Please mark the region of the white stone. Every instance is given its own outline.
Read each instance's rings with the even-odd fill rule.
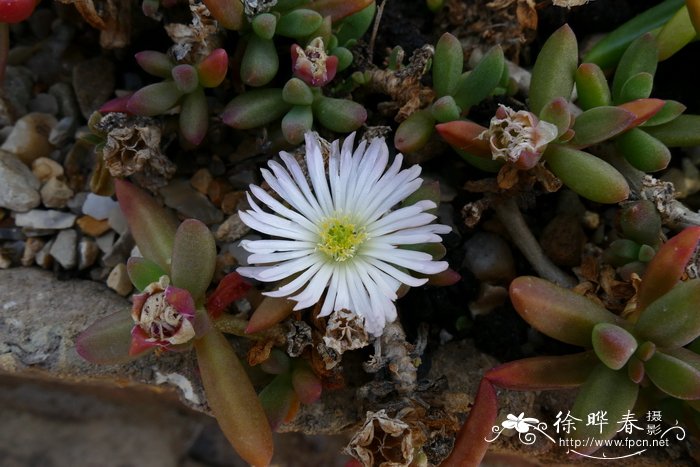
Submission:
[[[108,219],[111,211],[118,205],[116,201],[109,197],[97,195],[93,193],[89,193],[82,208],[82,212],[98,220]]]
[[[60,231],[55,240],[50,250],[51,256],[65,269],[73,269],[77,264],[77,233],[75,230],[69,229]]]
[[[34,209],[25,213],[16,214],[15,219],[16,226],[37,229],[66,229],[72,227],[75,223],[77,216],[71,213],[55,210],[48,210]]]
[[[28,167],[17,158],[11,154],[0,151],[0,207],[6,208],[13,211],[22,212],[32,209],[38,206],[40,202],[40,198],[39,191],[40,183]]]

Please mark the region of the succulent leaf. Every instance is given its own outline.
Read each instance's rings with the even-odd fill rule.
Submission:
[[[622,319],[588,299],[569,290],[556,285],[546,280],[530,276],[523,276],[512,280],[509,291],[512,303],[518,313],[534,328],[547,335],[563,342],[584,347],[591,347],[591,333],[595,325],[599,323],[606,323],[623,325]]]
[[[340,133],[348,133],[353,131],[360,127],[367,119],[367,111],[361,104],[347,99],[340,99],[321,96],[313,102],[313,114],[320,124],[333,131]]]
[[[636,339],[626,330],[616,325],[608,323],[600,323],[593,327],[592,336],[592,343],[594,351],[600,360],[609,368],[613,370],[619,370],[624,366],[637,349],[638,345]]]
[[[170,264],[177,223],[173,216],[160,205],[148,194],[143,190],[126,181],[119,179],[115,179],[115,190],[120,207],[128,223],[130,230],[143,257],[157,263],[167,274],[170,270]]]
[[[648,305],[641,313],[635,327],[635,334],[641,338],[653,342],[658,348],[672,348],[681,347],[691,342],[700,335],[700,313],[698,313],[697,306],[700,301],[700,279],[694,279],[678,284],[665,294]]]
[[[206,88],[213,88],[219,86],[225,78],[228,66],[228,55],[224,49],[219,48],[213,51],[196,66],[198,73],[199,83]]]
[[[347,68],[351,65],[354,58],[352,52],[348,49],[344,47],[336,47],[331,50],[331,55],[337,58],[337,71],[341,71]]]
[[[675,355],[670,355],[662,351],[657,351],[644,365],[645,369],[645,373],[654,384],[657,387],[666,393],[678,399],[689,400],[700,399],[700,370],[697,365],[700,364],[700,355],[685,349],[676,349],[682,352],[676,352]],[[692,365],[684,360],[689,359],[696,365]]]
[[[700,115],[681,115],[669,122],[661,125],[645,128],[645,131],[659,140],[669,147],[688,147],[700,145]]]
[[[653,86],[653,82],[654,78],[652,74],[645,72],[641,72],[629,78],[624,84],[616,101],[616,103],[622,103],[638,99],[648,98],[651,94]]]
[[[588,351],[571,355],[557,356],[542,356],[528,358],[506,363],[487,371],[485,378],[500,387],[515,390],[551,390],[577,387],[583,384],[591,372],[599,363],[594,352]]]
[[[205,5],[211,14],[223,28],[233,30],[240,30],[245,23],[244,18],[243,3],[239,1],[223,0],[202,0]]]
[[[335,34],[339,45],[344,47],[351,45],[352,41],[358,40],[365,34],[372,24],[377,9],[375,1],[371,3],[361,10],[348,16],[341,21],[337,26]]]
[[[154,262],[142,257],[130,257],[127,262],[127,273],[132,283],[139,291],[143,291],[148,285],[159,280],[161,276],[166,275],[164,270]]]
[[[499,84],[502,76],[505,63],[503,52],[500,46],[495,46],[486,53],[473,70],[468,73],[461,76],[455,87],[453,95],[455,101],[464,113],[472,106],[477,104],[491,95]]]
[[[468,120],[456,120],[449,122],[435,125],[435,128],[442,138],[455,149],[465,151],[474,155],[488,159],[491,159],[491,150],[488,141],[477,137],[489,129]]]
[[[578,94],[578,105],[584,110],[586,110],[601,106],[609,106],[612,102],[611,94],[607,80],[603,72],[599,66],[593,63],[583,63],[578,67],[575,77],[575,81]]]
[[[545,121],[554,124],[557,128],[557,137],[561,137],[563,135],[569,130],[574,119],[569,110],[567,101],[563,98],[559,97],[554,99],[546,105],[543,108],[540,113],[540,118]]]
[[[635,120],[635,115],[619,107],[605,106],[591,108],[577,116],[573,126],[575,134],[571,141],[572,145],[581,148],[596,144],[609,139],[627,129],[630,124]]]
[[[588,153],[572,148],[556,144],[550,144],[545,151],[544,157],[550,170],[558,177],[571,189],[578,194],[592,201],[603,203],[617,203],[629,197],[629,187],[624,177],[610,164]]]
[[[697,32],[691,20],[687,6],[685,5],[679,9],[661,29],[657,35],[658,47],[658,57],[659,61],[666,60],[696,38]]]
[[[198,220],[192,219],[187,219],[180,224],[175,236],[173,248],[171,271],[171,277],[173,285],[188,290],[198,305],[203,302],[204,295],[211,282],[214,272],[216,260],[216,247],[214,238],[207,226]]]
[[[266,39],[254,34],[250,36],[244,52],[240,67],[240,72],[241,80],[246,84],[253,87],[259,87],[268,84],[275,76],[279,68],[279,58],[274,43],[271,39]]]
[[[629,379],[626,371],[615,371],[601,364],[594,369],[586,382],[580,389],[571,412],[572,416],[585,421],[588,414],[603,411],[607,413],[608,420],[621,420],[634,406],[637,399],[639,389],[637,385]],[[611,439],[617,432],[619,426],[615,423],[610,423],[601,426],[590,424],[579,423],[572,433],[575,439],[581,440],[589,438],[602,439]],[[598,446],[582,447],[580,453],[589,454],[598,449]]]
[[[305,82],[298,78],[292,77],[284,86],[282,92],[282,97],[286,103],[294,105],[312,105],[314,97],[311,89]]]
[[[321,26],[323,18],[319,13],[311,9],[299,8],[283,15],[279,18],[275,32],[279,35],[296,39],[303,38],[310,35]]]
[[[104,364],[124,364],[147,353],[132,355],[128,354],[131,344],[131,331],[135,324],[128,311],[124,310],[109,315],[95,322],[81,333],[76,340],[76,350],[80,356],[91,363]]]
[[[364,9],[374,2],[373,0],[313,0],[305,5],[308,8],[316,11],[323,17],[331,17],[332,22],[334,23],[343,19]]]
[[[642,124],[642,126],[647,127],[655,126],[667,123],[673,120],[680,115],[686,110],[686,106],[677,101],[671,100],[666,100],[664,105],[659,112]]]
[[[202,88],[198,88],[193,92],[185,96],[182,101],[179,119],[179,124],[180,132],[187,141],[196,146],[200,144],[206,135],[208,127],[209,119],[208,107],[206,97]]]
[[[686,4],[691,22],[695,29],[697,34],[700,35],[700,3],[696,0],[687,0]]]
[[[262,13],[255,16],[251,22],[252,28],[255,34],[264,39],[272,39],[275,35],[277,24],[277,16],[271,13]]]
[[[463,70],[463,50],[461,44],[457,38],[449,33],[444,33],[440,38],[436,44],[432,67],[433,87],[437,97],[441,97],[450,95],[454,92]]]
[[[252,314],[245,332],[251,334],[266,330],[279,323],[291,315],[296,302],[285,298],[265,297]]]
[[[671,153],[666,145],[643,130],[638,128],[634,128],[629,131],[619,136],[615,141],[615,145],[617,149],[633,167],[644,172],[655,172],[665,169],[668,165],[671,159]]]
[[[252,286],[252,285],[236,272],[231,272],[222,278],[214,291],[207,298],[205,307],[210,316],[214,319],[218,318],[232,303],[245,297]]]
[[[432,106],[429,108],[434,119],[439,122],[447,122],[459,119],[461,113],[461,109],[456,103],[453,97],[449,95],[446,95],[433,102]]]
[[[146,50],[136,53],[135,56],[136,61],[143,70],[152,75],[164,78],[169,78],[171,75],[171,71],[175,64],[169,56],[163,53],[155,51]]]
[[[643,310],[651,303],[670,291],[679,281],[685,272],[686,266],[692,257],[700,240],[700,227],[688,227],[672,238],[662,246],[648,266],[643,276],[637,294],[637,310]]]
[[[557,30],[547,39],[538,56],[534,65],[529,93],[529,105],[532,112],[538,115],[544,106],[557,97],[562,97],[568,101],[570,99],[574,84],[574,77],[576,72],[578,59],[578,47],[575,35],[568,25],[564,25]]]
[[[265,466],[270,464],[273,448],[271,431],[264,411],[244,369],[226,338],[214,327],[205,336],[195,341],[195,347],[202,381],[209,405],[226,437],[240,456],[249,464]]]
[[[617,104],[627,101],[621,99],[621,94],[626,83],[632,78],[641,73],[648,73],[651,77],[650,81],[653,81],[653,76],[656,70],[657,64],[658,49],[656,40],[652,34],[647,33],[633,41],[625,51],[620,60],[613,79],[612,88],[613,101]]]
[[[397,149],[403,153],[410,153],[418,151],[427,144],[434,131],[435,120],[432,114],[429,110],[420,110],[413,113],[398,126],[394,138],[394,144]]]
[[[227,125],[237,129],[250,129],[263,126],[281,117],[288,111],[291,106],[283,100],[283,94],[281,89],[271,88],[267,89],[251,90],[237,96],[226,106],[221,116],[223,122]]]
[[[178,89],[181,93],[186,94],[193,92],[199,85],[197,70],[192,66],[188,64],[181,64],[174,67],[171,71],[172,77]]]
[[[283,118],[281,124],[282,131],[287,141],[292,144],[296,145],[301,144],[304,140],[304,136],[306,132],[310,131],[313,124],[313,113],[310,105],[298,105],[291,108]]]
[[[279,425],[284,422],[288,414],[294,405],[294,401],[297,397],[292,384],[290,374],[280,374],[275,377],[260,393],[258,397],[263,408],[266,414],[267,420],[272,430],[276,430]]]
[[[640,244],[655,246],[659,244],[662,224],[661,218],[655,206],[651,201],[645,200],[639,200],[622,207],[620,215],[620,226],[624,236]]]
[[[627,102],[619,105],[617,107],[628,111],[634,114],[637,118],[629,125],[629,129],[635,127],[644,123],[655,115],[664,107],[665,103],[663,100],[652,98],[646,98]]]
[[[292,373],[292,383],[295,391],[301,402],[305,404],[311,404],[315,402],[320,398],[322,390],[322,385],[319,379],[304,360],[295,361]]]
[[[178,88],[174,81],[165,81],[152,84],[138,90],[130,97],[127,103],[127,110],[133,114],[144,116],[154,116],[163,114],[175,106],[182,95],[182,93]]]
[[[289,372],[291,367],[291,361],[287,354],[279,349],[273,348],[270,352],[269,357],[260,364],[260,368],[265,372],[269,374],[273,374],[277,375]]]

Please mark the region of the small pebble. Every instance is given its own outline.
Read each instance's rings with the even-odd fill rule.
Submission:
[[[120,235],[124,235],[128,230],[128,224],[120,208],[117,206],[109,212],[108,220],[109,226]]]
[[[239,239],[250,231],[250,228],[242,222],[237,212],[226,219],[218,228],[215,233],[216,240],[222,242],[233,242]]]
[[[78,263],[78,269],[82,270],[86,269],[94,264],[99,254],[99,249],[95,241],[89,238],[84,237],[80,241],[78,247],[79,258]]]
[[[73,226],[77,216],[71,213],[54,210],[48,210],[34,209],[25,213],[20,213],[15,215],[15,223],[17,226],[35,229],[52,229],[56,230],[69,228]]]
[[[77,264],[77,232],[71,229],[67,229],[59,232],[50,250],[51,256],[65,269],[73,269]]]
[[[465,244],[465,255],[464,264],[480,281],[506,283],[515,276],[515,265],[511,250],[507,242],[500,237],[494,234],[486,232],[476,232]]]
[[[57,115],[59,110],[58,103],[56,98],[50,94],[46,93],[40,93],[35,96],[28,104],[28,110],[31,112],[36,112],[54,115]]]
[[[111,271],[107,279],[107,286],[122,296],[127,296],[132,291],[133,287],[128,275],[126,265],[123,263],[119,263]]]
[[[60,146],[66,142],[73,134],[75,130],[76,123],[74,117],[65,117],[58,121],[57,125],[54,127],[49,135],[49,141],[52,145],[56,146]]]
[[[164,199],[166,205],[174,209],[184,217],[197,219],[208,225],[218,223],[223,220],[223,213],[211,203],[207,197],[193,189],[187,180],[177,180],[162,188],[160,192]]]
[[[94,58],[78,62],[73,68],[72,79],[73,86],[79,107],[84,118],[89,119],[90,115],[112,96],[115,85],[115,66],[113,61],[105,57],[99,56]],[[85,83],[91,83],[87,87]]]
[[[98,220],[108,219],[110,212],[119,204],[110,197],[97,195],[93,193],[89,193],[82,207],[82,212],[87,215],[91,216]]]
[[[40,191],[42,202],[45,207],[54,208],[64,208],[69,200],[73,197],[74,193],[63,180],[56,178],[51,178],[43,185]]]
[[[233,214],[237,212],[239,208],[240,202],[245,199],[245,192],[241,191],[234,191],[225,194],[221,202],[221,208],[225,215],[229,215]]]
[[[96,238],[96,243],[98,247],[103,254],[107,255],[111,253],[113,249],[116,235],[114,231],[109,231],[103,235]]]
[[[70,84],[61,82],[51,85],[48,91],[50,94],[56,97],[59,108],[59,114],[65,117],[70,117],[77,118],[80,114],[80,110],[76,101],[74,93]]]
[[[64,175],[64,170],[61,164],[47,157],[41,157],[36,159],[32,163],[32,172],[40,182],[44,183],[51,179],[60,177]]]
[[[106,219],[98,220],[89,215],[85,215],[77,219],[76,223],[82,232],[93,237],[98,237],[110,230],[110,225]]]
[[[72,213],[79,215],[83,214],[82,207],[89,193],[87,192],[77,192],[68,202],[66,206]]]
[[[22,240],[25,236],[23,233],[22,229],[15,227],[2,227],[0,230],[0,240]]]
[[[55,117],[49,114],[35,112],[25,115],[18,120],[15,124],[12,131],[0,148],[10,153],[14,154],[23,162],[28,165],[34,160],[40,157],[48,157],[53,149],[48,140],[49,135],[52,129],[57,123]]]
[[[4,250],[0,249],[0,269],[7,269],[11,267],[12,263],[12,261],[10,255],[5,252]]]
[[[104,254],[102,261],[105,266],[112,267],[116,266],[117,264],[126,262],[134,245],[134,241],[132,235],[126,234],[128,235],[123,235],[112,245],[112,250]]]
[[[53,258],[50,253],[54,240],[52,239],[46,243],[36,255],[35,257],[35,261],[37,265],[45,269],[50,269],[53,265]]]
[[[45,241],[38,237],[28,237],[25,243],[25,248],[21,260],[21,264],[24,266],[29,266],[33,264],[35,260],[37,255],[42,249],[45,245]]]
[[[0,151],[0,206],[14,211],[21,212],[27,211],[36,207],[40,204],[41,200],[39,192],[40,183],[28,167],[17,158],[14,155]]]
[[[202,168],[194,173],[190,180],[190,184],[199,192],[203,194],[207,193],[209,186],[213,179],[211,174],[208,169]]]

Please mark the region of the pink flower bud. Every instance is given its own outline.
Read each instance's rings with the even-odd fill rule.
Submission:
[[[319,87],[325,85],[334,78],[337,71],[338,62],[338,58],[334,56],[330,56],[326,54],[322,37],[317,37],[310,42],[304,50],[298,44],[293,44],[291,48],[293,74],[311,86]]]

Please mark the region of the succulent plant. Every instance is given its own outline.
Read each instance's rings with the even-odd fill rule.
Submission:
[[[610,87],[599,66],[591,63],[578,64],[577,41],[571,29],[566,25],[554,32],[545,43],[534,65],[529,93],[529,111],[514,112],[501,107],[488,128],[467,120],[457,120],[436,125],[438,132],[454,148],[482,170],[486,159],[503,159],[503,153],[508,155],[505,161],[520,170],[530,169],[541,160],[564,184],[583,197],[602,203],[614,203],[627,199],[630,189],[624,176],[612,165],[604,160],[605,152],[600,149],[600,143],[611,142],[605,149],[621,155],[636,169],[647,172],[662,170],[668,165],[671,155],[669,147],[696,143],[700,137],[690,137],[690,127],[700,128],[696,116],[680,116],[686,107],[677,102],[650,98],[657,61],[657,50],[655,38],[647,33],[632,42],[622,56]],[[575,107],[571,97],[575,84],[578,93]],[[602,158],[582,150],[589,147]]]
[[[216,248],[213,236],[207,227],[197,220],[186,220],[178,226],[175,220],[145,192],[125,181],[117,179],[115,183],[117,198],[141,253],[144,257],[131,257],[127,266],[129,277],[141,294],[135,295],[131,313],[120,311],[94,323],[77,338],[76,347],[79,354],[88,361],[101,364],[123,363],[146,354],[155,349],[159,352],[174,350],[182,351],[194,347],[208,403],[224,433],[237,451],[246,461],[256,465],[268,465],[272,454],[272,438],[267,419],[244,369],[229,343],[212,322],[229,303],[244,296],[249,286],[241,284],[241,278],[235,273],[222,281],[207,300],[205,295],[213,276],[216,257]]]
[[[686,347],[700,337],[700,316],[697,312],[697,305],[700,301],[700,279],[681,280],[700,242],[700,227],[691,227],[682,231],[662,246],[647,268],[638,289],[635,301],[630,302],[626,315],[618,316],[585,297],[536,277],[519,277],[510,284],[510,298],[516,310],[535,329],[560,341],[589,349],[581,353],[556,357],[540,356],[503,364],[487,371],[482,381],[476,403],[464,427],[456,448],[446,465],[455,465],[465,459],[477,459],[485,453],[486,446],[480,435],[495,420],[497,408],[494,386],[517,390],[543,390],[581,387],[570,414],[579,419],[585,419],[586,414],[600,410],[607,411],[610,419],[619,420],[623,414],[632,409],[641,393],[655,393],[648,401],[670,398],[693,402],[700,399],[700,355]],[[605,426],[580,426],[570,434],[579,440],[593,435],[597,439],[608,439],[616,434],[617,426],[610,424]],[[598,447],[590,446],[581,450],[584,454],[594,452]]]

